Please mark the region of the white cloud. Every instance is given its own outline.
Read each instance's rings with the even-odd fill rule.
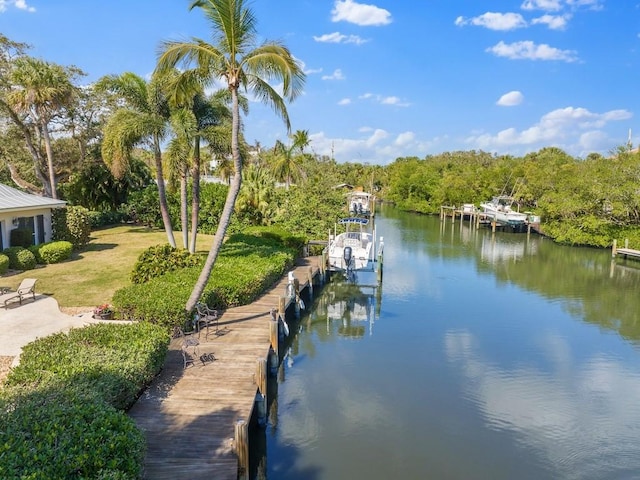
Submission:
[[[495,134],[475,134],[468,137],[465,141],[477,148],[489,150],[523,146],[558,146],[563,145],[565,149],[580,152],[607,149],[607,142],[611,143],[600,129],[604,128],[609,122],[627,120],[632,117],[631,113],[625,110],[613,110],[602,113],[595,113],[583,108],[567,107],[552,111],[544,115],[535,125],[520,131],[514,128],[507,128]],[[577,138],[577,144],[571,146],[570,142],[572,138]]]
[[[0,13],[5,12],[10,6],[14,6],[19,9],[25,11],[32,13],[36,11],[35,7],[30,7],[32,6],[27,5],[26,0],[0,0]]]
[[[562,30],[566,28],[568,22],[571,18],[571,15],[568,14],[559,16],[557,15],[552,15],[546,14],[542,16],[534,19],[530,22],[533,24],[546,24],[550,29],[555,30]]]
[[[399,97],[393,96],[384,96],[376,94],[370,93],[366,93],[359,96],[358,98],[364,100],[372,100],[383,105],[391,105],[395,106],[406,107],[410,106],[410,103],[402,101]]]
[[[540,10],[550,12],[558,12],[565,8],[577,9],[583,7],[592,10],[601,10],[603,7],[602,0],[524,0],[521,5],[521,9],[530,11],[533,10]]]
[[[357,138],[330,138],[323,132],[315,133],[310,135],[315,153],[321,155],[332,156],[339,162],[353,162],[377,164],[387,164],[402,156],[426,155],[429,150],[434,145],[417,139],[415,134],[409,131],[394,135],[382,129],[365,126],[359,128]]]
[[[520,7],[524,10],[535,10],[554,11],[558,11],[562,9],[562,5],[561,0],[525,0]]]
[[[307,68],[306,63],[300,59],[299,58],[295,58],[295,60],[299,63],[301,68],[304,73],[308,75],[322,72],[322,68],[315,69]]]
[[[582,7],[586,7],[592,10],[601,10],[604,8],[602,4],[602,0],[566,0],[567,5],[575,8]]]
[[[455,21],[456,26],[472,25],[484,27],[492,30],[505,31],[526,27],[527,23],[523,17],[517,13],[505,13],[487,12],[479,16],[467,19],[466,19],[460,15]]]
[[[495,103],[500,106],[516,106],[522,103],[524,98],[523,94],[519,91],[511,91],[499,97],[501,98]]]
[[[362,26],[376,26],[391,24],[391,16],[390,12],[382,8],[372,5],[357,3],[352,0],[336,0],[331,18],[332,22],[344,21]]]
[[[573,62],[578,59],[575,51],[571,50],[561,50],[550,46],[546,44],[536,44],[531,41],[521,41],[507,44],[503,41],[501,41],[492,47],[486,49],[486,51],[492,53],[497,56],[512,59],[547,60],[556,60],[568,62]]]
[[[333,33],[321,35],[322,36],[313,36],[313,38],[316,42],[327,43],[350,43],[354,44],[359,45],[363,44],[369,41],[360,37],[356,35],[348,35],[342,34],[338,32],[333,32]]]
[[[342,69],[336,69],[331,75],[327,75],[321,76],[322,80],[344,80],[345,78],[341,70]]]
[[[403,146],[409,144],[415,140],[415,136],[414,132],[404,132],[398,135],[393,143],[398,146]]]
[[[338,103],[338,105],[342,106],[351,104],[352,103],[351,99],[347,98],[343,98],[345,99],[341,99]]]

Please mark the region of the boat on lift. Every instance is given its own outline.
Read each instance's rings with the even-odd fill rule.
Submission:
[[[349,217],[339,220],[338,224],[345,227],[345,232],[330,235],[327,249],[329,266],[330,270],[345,272],[348,276],[356,271],[364,270],[373,271],[375,262],[375,254],[381,259],[383,251],[383,237],[379,240],[376,252],[376,230],[368,218],[360,217]]]
[[[347,203],[349,214],[353,216],[359,216],[370,217],[375,214],[375,195],[364,191],[352,191],[347,193]]]
[[[510,227],[515,230],[522,230],[525,228],[529,218],[527,214],[517,211],[512,208],[514,201],[513,197],[505,195],[501,195],[493,198],[491,201],[485,202],[480,204],[482,211],[486,216],[494,220],[501,225]]]

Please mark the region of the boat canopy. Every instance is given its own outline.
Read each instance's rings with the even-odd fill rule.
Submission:
[[[369,223],[369,219],[367,218],[351,217],[347,217],[349,218],[344,218],[339,220],[338,223],[343,224],[355,224],[366,225]]]

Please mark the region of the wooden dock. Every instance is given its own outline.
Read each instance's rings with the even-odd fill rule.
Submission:
[[[248,462],[248,445],[237,446],[238,425],[246,430],[253,411],[258,386],[261,382],[259,365],[264,365],[268,358],[272,341],[274,321],[271,314],[272,309],[286,310],[292,298],[287,295],[289,280],[287,276],[250,305],[228,309],[220,316],[218,334],[214,333],[215,328],[210,327],[208,338],[205,330],[200,331],[199,345],[187,347],[195,361],[193,365],[184,366],[181,348],[185,337],[172,340],[163,370],[128,413],[146,436],[147,450],[144,465],[144,478],[156,480],[173,479],[202,479],[237,480],[240,471],[243,477],[247,466],[242,464]],[[299,283],[299,291],[313,287],[314,278],[324,270],[317,256],[301,260],[292,273]],[[216,360],[203,363],[199,357],[205,353],[213,353]]]
[[[640,250],[628,248],[628,239],[625,240],[624,248],[618,248],[616,239],[614,238],[612,248],[612,257],[621,256],[627,258],[640,259]]]

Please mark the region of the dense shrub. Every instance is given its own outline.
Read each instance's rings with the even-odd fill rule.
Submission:
[[[150,247],[141,254],[133,268],[131,279],[133,283],[143,283],[155,277],[160,276],[171,271],[191,266],[197,266],[200,262],[200,258],[196,255],[191,255],[188,250],[184,249],[173,248],[168,244],[163,244]]]
[[[272,238],[263,238],[250,235],[232,235],[222,248],[202,297],[203,301],[214,308],[224,309],[230,307],[249,303],[284,274],[286,270],[292,266],[295,258],[295,252]],[[128,318],[156,323],[168,328],[178,325],[188,325],[191,316],[184,308],[202,268],[198,265],[172,271],[142,284],[135,284],[118,290],[114,295],[112,300],[118,315]]]
[[[91,224],[89,212],[86,208],[77,206],[72,206],[61,209],[56,209],[52,211],[52,222],[53,236],[54,240],[60,240],[69,241],[76,250],[88,244],[91,228]]]
[[[3,252],[9,259],[9,268],[16,270],[29,270],[34,269],[37,263],[35,255],[30,251],[22,247],[10,247],[3,250]]]
[[[308,240],[304,235],[296,235],[282,228],[271,226],[267,227],[251,227],[244,230],[244,233],[268,239],[272,239],[277,243],[281,244],[287,247],[295,249],[297,252],[301,252]]]
[[[36,479],[103,478],[138,478],[143,460],[145,442],[144,435],[136,428],[135,423],[123,413],[102,402],[93,400],[87,395],[58,386],[39,390],[0,402],[0,423],[4,426],[0,431],[0,478],[7,479],[31,478]]]
[[[159,205],[159,197],[157,185],[150,185],[145,188],[135,192],[131,192],[128,203],[124,207],[124,212],[133,222],[150,227],[163,228],[163,223]],[[167,200],[171,213],[172,220],[176,221],[179,217],[179,200],[173,195],[167,194]],[[176,224],[171,226],[176,229]]]
[[[107,226],[124,223],[128,220],[128,216],[126,213],[119,211],[97,211],[93,210],[89,212],[89,217],[91,228],[94,229],[102,227]]]
[[[42,244],[38,245],[32,245],[27,248],[34,256],[37,264],[43,264],[45,263],[40,254],[39,250]]]
[[[8,256],[4,254],[0,254],[0,274],[3,274],[7,272],[9,268],[10,261]]]
[[[73,247],[71,243],[67,241],[55,241],[53,242],[49,242],[36,246],[32,246],[29,250],[33,252],[38,263],[47,264],[51,264],[58,263],[70,258],[73,250]]]
[[[162,366],[168,347],[168,337],[166,331],[149,324],[118,325],[114,324],[96,324],[80,329],[73,329],[68,333],[60,333],[39,339],[23,348],[20,364],[13,369],[7,380],[9,386],[27,386],[31,384],[38,385],[52,378],[61,379],[74,379],[75,385],[81,385],[83,389],[97,392],[100,398],[116,408],[124,409],[130,406],[143,386],[149,383]]]
[[[19,246],[27,248],[33,244],[33,230],[26,228],[17,228],[10,231],[10,246]]]
[[[99,324],[39,339],[24,347],[20,364],[11,371],[0,393],[0,478],[62,479],[66,478],[125,479],[139,478],[145,443],[142,434],[124,412],[162,367],[167,352],[169,337],[164,329],[147,323],[129,325]]]

